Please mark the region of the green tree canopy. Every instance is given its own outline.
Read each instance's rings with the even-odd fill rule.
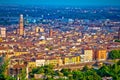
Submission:
[[[113,51],[109,52],[109,58],[112,59],[120,59],[120,50],[111,50]]]

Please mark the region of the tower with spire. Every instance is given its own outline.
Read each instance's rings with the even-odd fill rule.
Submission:
[[[119,26],[118,34],[118,38],[120,41],[120,28]]]

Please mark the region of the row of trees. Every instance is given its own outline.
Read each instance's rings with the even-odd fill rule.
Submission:
[[[41,74],[45,77],[44,78],[40,80],[102,80],[103,77],[112,77],[113,79],[114,80],[120,80],[120,61],[118,61],[118,62],[112,65],[108,65],[107,67],[107,65],[103,65],[100,69],[90,69],[86,66],[81,70],[77,70],[63,69],[59,71],[60,70],[53,70],[53,68],[51,65],[47,66],[49,65],[42,67],[44,66],[40,67],[34,68],[30,73],[31,78],[34,78],[34,74]]]
[[[109,52],[109,58],[112,59],[120,59],[120,50],[111,50],[113,51]]]
[[[15,80],[17,79],[12,77],[8,75],[7,74],[7,69],[9,60],[7,60],[3,63],[5,64],[0,65],[0,80]]]
[[[5,61],[4,62],[1,66],[0,64],[0,80],[17,80],[18,76],[20,80],[27,80],[26,77],[26,69],[25,68],[23,69],[22,70],[20,74],[19,74],[15,77],[13,77],[7,74],[8,67],[9,61],[9,59]]]
[[[115,40],[115,42],[120,42],[120,40]]]
[[[40,80],[101,80],[103,76],[104,77],[112,77],[113,79],[114,80],[120,80],[120,61],[118,61],[118,62],[112,65],[106,66],[107,65],[103,65],[100,69],[96,70],[98,69],[90,69],[86,66],[81,70],[77,70],[63,69],[59,71],[60,70],[54,70],[52,65],[48,65],[40,67],[35,68],[30,72],[31,80],[34,80],[34,74],[40,74],[44,75],[44,78]],[[16,78],[11,77],[5,74],[6,67],[6,63],[5,63],[1,66],[0,67],[0,80],[16,80]],[[22,74],[19,75],[21,76],[20,79],[22,80],[26,80],[26,74],[25,76],[26,72],[24,70]],[[59,78],[54,78],[57,77]]]

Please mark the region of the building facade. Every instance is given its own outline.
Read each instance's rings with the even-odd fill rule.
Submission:
[[[2,28],[4,27],[0,28],[0,31],[1,37],[6,37],[6,28]]]
[[[106,60],[107,58],[107,51],[105,50],[97,50],[96,59],[97,61]]]
[[[93,50],[84,50],[84,56],[85,54],[84,59],[85,60],[83,61],[88,62],[93,60]]]

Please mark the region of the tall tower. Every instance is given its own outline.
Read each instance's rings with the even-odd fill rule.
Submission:
[[[120,28],[119,26],[118,35],[118,40],[120,40]]]
[[[24,28],[23,19],[23,15],[21,13],[20,17],[19,26],[19,35],[22,35],[20,36],[24,35]]]
[[[51,28],[49,31],[49,36],[52,37],[53,35],[53,30]]]

